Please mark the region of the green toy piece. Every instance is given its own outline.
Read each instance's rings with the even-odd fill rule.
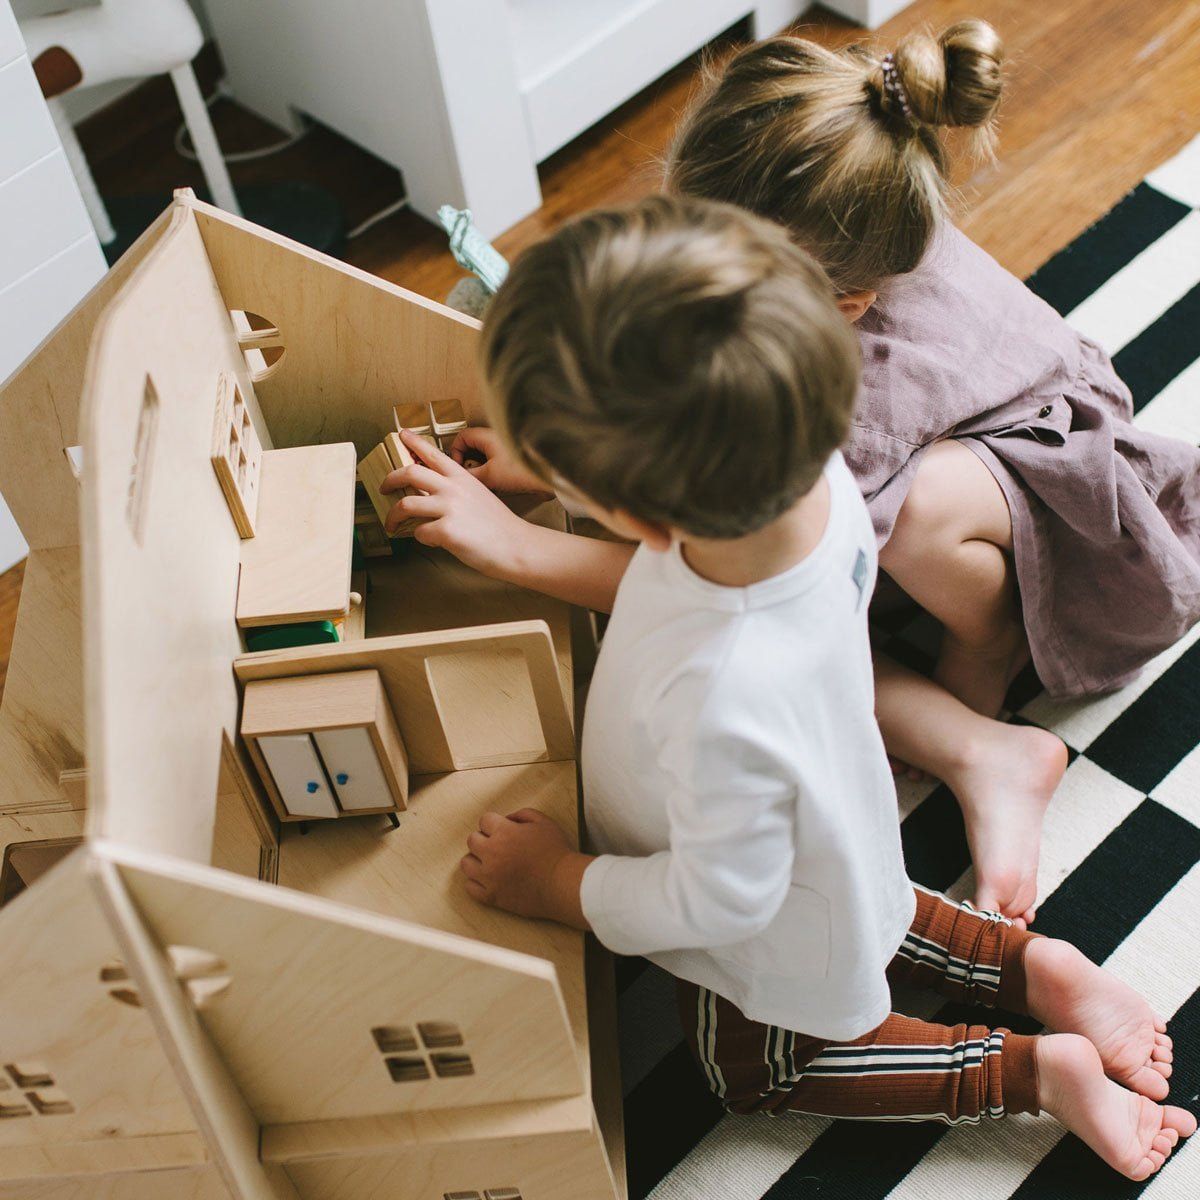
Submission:
[[[337,628],[328,620],[315,621],[257,627],[245,630],[248,651],[252,652],[289,648],[308,645],[340,642],[340,637]]]

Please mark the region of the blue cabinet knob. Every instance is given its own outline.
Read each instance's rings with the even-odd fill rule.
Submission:
[[[344,772],[339,772],[336,776],[336,782],[340,785],[345,785],[349,780],[349,775]]]
[[[307,782],[306,787],[307,792],[311,794],[317,792],[320,786],[318,782],[311,780]]]

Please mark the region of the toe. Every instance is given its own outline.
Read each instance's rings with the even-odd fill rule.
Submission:
[[[1154,1026],[1157,1033],[1164,1035],[1166,1034],[1167,1024],[1160,1018],[1155,1015],[1154,1022]]]
[[[1197,1119],[1190,1111],[1176,1106],[1164,1106],[1162,1128],[1173,1128],[1180,1137],[1186,1138],[1191,1136],[1195,1133],[1197,1126]]]
[[[1027,926],[1032,924],[1035,920],[1037,911],[1035,907],[1031,907],[1026,910],[1023,916]]]
[[[1166,1098],[1169,1091],[1169,1086],[1165,1078],[1157,1071],[1149,1067],[1143,1067],[1132,1074],[1126,1083],[1129,1088],[1154,1101],[1160,1101]]]
[[[1153,1149],[1148,1152],[1147,1157],[1152,1165],[1152,1174],[1161,1168],[1165,1161],[1166,1157],[1165,1153]]]
[[[1144,1181],[1157,1170],[1154,1162],[1152,1156],[1148,1155],[1141,1159],[1139,1163],[1127,1172],[1129,1178],[1136,1182]]]

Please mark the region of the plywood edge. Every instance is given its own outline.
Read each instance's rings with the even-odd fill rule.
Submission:
[[[351,928],[386,937],[401,934],[408,943],[549,982],[562,1002],[556,969],[551,961],[532,955],[491,945],[467,937],[434,929],[398,918],[385,916],[280,886],[266,884],[214,868],[109,842],[96,842],[91,846],[95,860],[118,872],[129,869],[169,875],[179,880],[252,901],[262,906],[319,919],[334,920]]]
[[[291,252],[310,263],[319,270],[327,270],[367,285],[380,293],[409,303],[471,330],[480,330],[481,322],[424,296],[239,217],[189,195],[177,193],[177,202],[190,208],[196,215],[203,236],[216,229],[240,237],[268,243]]]
[[[591,1092],[597,1125],[613,1177],[619,1200],[627,1196],[624,1116],[617,1019],[618,1003],[613,954],[589,934],[585,941],[585,970],[589,1040]]]
[[[299,647],[245,654],[234,660],[235,675],[242,682],[299,674],[362,668],[348,664],[362,655],[385,655],[391,651],[426,648],[433,650],[528,636],[544,636],[553,651],[549,624],[539,619],[481,625],[313,646]],[[347,667],[339,668],[338,661],[346,661]]]
[[[210,1165],[210,1160],[203,1139],[196,1132],[173,1133],[35,1146],[8,1146],[0,1156],[0,1183],[6,1185],[43,1183],[47,1180],[87,1179],[145,1171],[156,1171]]]
[[[109,922],[162,1043],[223,1178],[236,1200],[300,1200],[285,1172],[265,1169],[258,1156],[259,1126],[180,987],[162,948],[155,942],[123,882],[116,860],[102,843],[91,845],[87,865],[97,899]]]
[[[350,1156],[389,1155],[411,1149],[450,1144],[463,1150],[520,1137],[589,1134],[593,1127],[592,1106],[587,1096],[475,1106],[468,1109],[444,1109],[419,1113],[264,1126],[262,1133],[263,1161],[286,1163]]]

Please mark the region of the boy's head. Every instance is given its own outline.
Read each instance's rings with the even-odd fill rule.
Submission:
[[[754,532],[785,512],[816,483],[828,458],[847,436],[859,379],[859,350],[852,329],[837,311],[829,284],[819,268],[776,226],[728,205],[656,196],[627,209],[588,213],[521,255],[488,312],[481,346],[493,423],[526,464],[606,512],[695,537],[734,538]]]

